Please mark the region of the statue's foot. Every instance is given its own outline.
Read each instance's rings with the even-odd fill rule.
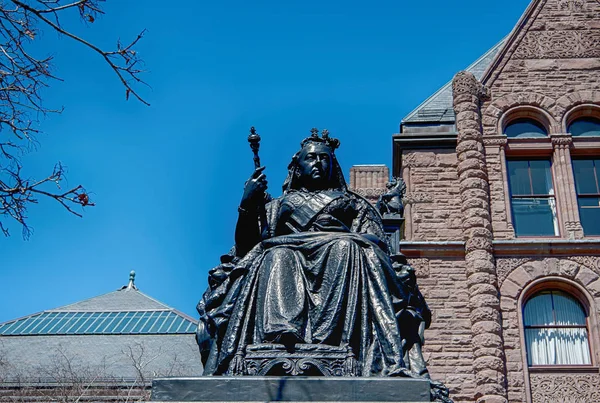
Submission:
[[[304,343],[304,340],[295,332],[290,331],[284,332],[276,336],[273,342],[279,344],[283,344],[287,349],[291,349],[297,344]]]

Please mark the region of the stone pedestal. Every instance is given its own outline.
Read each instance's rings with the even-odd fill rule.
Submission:
[[[213,377],[175,378],[158,378],[153,381],[152,392],[152,402],[269,402],[273,401],[318,402],[430,402],[430,384],[427,380],[403,378],[313,377],[296,376],[292,377],[235,377],[215,376]]]

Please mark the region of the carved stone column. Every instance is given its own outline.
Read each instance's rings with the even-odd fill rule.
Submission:
[[[556,195],[560,212],[559,216],[561,221],[563,230],[563,235],[571,239],[579,239],[583,238],[583,229],[581,225],[580,220],[571,159],[570,154],[570,149],[572,146],[572,136],[569,134],[553,134],[551,137],[553,148],[553,155],[554,179]]]
[[[492,229],[490,209],[489,183],[485,161],[480,108],[482,98],[486,96],[484,87],[471,73],[462,71],[455,76],[452,83],[453,91],[453,99],[458,135],[456,150],[459,162],[458,169],[466,247],[466,264],[473,349],[474,355],[473,369],[477,386],[475,397],[478,403],[506,403],[506,380],[499,295],[492,244]]]

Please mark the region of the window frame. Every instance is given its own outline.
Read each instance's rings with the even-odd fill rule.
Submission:
[[[590,294],[577,283],[563,277],[549,276],[538,279],[531,283],[522,291],[518,301],[517,309],[521,351],[522,353],[522,360],[527,381],[529,378],[529,373],[546,372],[570,372],[581,371],[593,373],[597,373],[599,369],[596,353],[599,347],[596,314],[593,303],[594,299]],[[588,337],[588,347],[590,350],[590,364],[573,364],[541,365],[529,366],[528,361],[528,353],[525,335],[524,314],[524,309],[527,302],[536,295],[541,292],[551,290],[561,291],[568,294],[577,300],[582,308],[586,317],[586,322]]]
[[[549,156],[540,155],[530,156],[531,154],[518,155],[511,154],[506,156],[505,170],[506,168],[506,181],[509,206],[508,212],[511,216],[511,222],[514,229],[514,236],[521,239],[532,238],[560,238],[562,233],[562,228],[560,216],[560,210],[558,202],[557,193],[555,182],[554,166],[553,159]],[[553,199],[555,213],[553,219],[554,235],[520,235],[517,233],[516,216],[513,210],[513,199],[533,199],[537,198],[544,199]],[[551,177],[553,194],[541,195],[537,194],[521,195],[514,195],[511,189],[511,183],[509,165],[511,161],[547,161],[551,164],[549,168]],[[530,185],[533,192],[533,181],[531,175],[531,169],[528,165],[528,170]]]
[[[585,103],[573,107],[564,114],[562,121],[562,130],[566,133],[570,134],[569,129],[571,124],[576,120],[582,118],[591,118],[600,119],[600,105],[589,103]],[[573,140],[578,139],[588,139],[593,140],[594,138],[598,140],[600,136],[573,136]]]
[[[574,155],[571,160],[571,167],[573,174],[574,188],[579,218],[579,221],[583,229],[583,234],[584,238],[596,238],[600,237],[600,233],[596,234],[586,234],[582,217],[580,199],[590,199],[595,198],[600,199],[600,180],[599,176],[600,164],[598,165],[594,164],[594,178],[595,180],[597,193],[586,193],[580,194],[577,188],[577,177],[575,173],[575,161],[600,161],[600,153],[592,155]]]
[[[521,140],[532,140],[549,139],[552,133],[551,128],[553,127],[551,122],[553,121],[552,117],[544,110],[538,107],[531,105],[522,105],[511,108],[506,111],[498,122],[498,132],[511,141],[518,139]],[[526,119],[534,121],[545,129],[546,134],[545,136],[523,137],[508,137],[505,133],[506,127],[517,120],[521,120],[522,119]]]
[[[589,308],[584,305],[578,297],[558,287],[549,287],[547,288],[543,288],[531,293],[524,301],[521,307],[521,312],[523,319],[523,329],[525,346],[526,361],[529,368],[581,367],[593,367],[593,350],[591,346],[591,336],[589,327]],[[529,365],[529,352],[527,349],[527,329],[586,329],[587,344],[590,360],[590,364],[545,364]],[[525,308],[530,301],[546,292],[551,293],[555,292],[565,294],[571,297],[577,301],[585,317],[585,325],[560,325],[556,324],[544,325],[525,325]],[[553,305],[552,309],[553,323],[557,321],[555,309]]]

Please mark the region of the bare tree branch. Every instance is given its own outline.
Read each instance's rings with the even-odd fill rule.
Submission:
[[[52,73],[52,56],[37,57],[29,51],[30,45],[40,37],[40,33],[45,29],[53,31],[78,43],[100,55],[104,61],[113,70],[124,87],[126,99],[132,96],[144,104],[149,105],[136,90],[139,84],[147,85],[139,76],[144,72],[139,66],[143,63],[134,49],[146,31],[142,31],[127,46],[118,41],[115,49],[105,50],[72,32],[61,23],[61,19],[70,12],[78,12],[80,19],[89,24],[93,23],[99,15],[104,13],[100,5],[105,0],[8,0],[0,3],[0,231],[8,237],[9,233],[7,222],[16,221],[22,226],[24,239],[30,236],[31,228],[27,222],[27,207],[38,202],[39,196],[54,199],[70,213],[81,217],[75,206],[93,206],[88,193],[83,186],[77,185],[64,192],[60,186],[64,182],[65,168],[58,162],[51,174],[40,180],[24,177],[20,157],[37,146],[36,135],[40,133],[39,118],[51,113],[60,113],[63,109],[50,109],[42,103],[42,90],[48,87],[51,80],[61,80]]]

